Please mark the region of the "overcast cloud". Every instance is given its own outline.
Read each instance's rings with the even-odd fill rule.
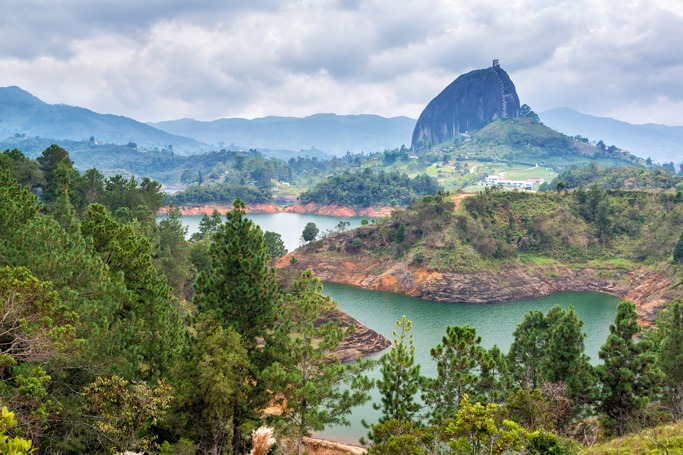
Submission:
[[[427,103],[459,74],[487,66],[497,57],[514,82],[521,100],[537,111],[566,106],[592,115],[610,116],[635,123],[683,124],[683,3],[679,0],[622,1],[604,0],[543,1],[455,0],[187,0],[4,0],[0,5],[0,86],[17,85],[47,102],[83,106],[98,112],[125,115],[145,122],[188,117],[205,120],[223,117],[304,116],[316,113],[402,115],[416,118]]]

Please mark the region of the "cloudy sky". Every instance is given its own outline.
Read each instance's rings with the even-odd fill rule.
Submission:
[[[83,106],[98,112],[125,115],[147,122],[186,117],[207,120],[223,117],[302,116],[323,112],[342,114],[368,113],[416,118],[427,103],[461,73],[488,66],[497,57],[514,82],[521,100],[538,112],[555,107],[570,107],[591,115],[610,116],[636,123],[652,122],[683,126],[683,0],[545,0],[116,0],[3,0],[0,4],[0,86],[17,85],[47,102]]]

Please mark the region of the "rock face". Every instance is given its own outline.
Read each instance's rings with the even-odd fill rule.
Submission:
[[[520,102],[514,85],[506,72],[498,65],[498,61],[494,60],[492,67],[473,71],[460,76],[427,105],[417,121],[412,138],[412,149],[416,151],[422,150],[441,143],[461,133],[480,128],[497,119],[519,117]]]

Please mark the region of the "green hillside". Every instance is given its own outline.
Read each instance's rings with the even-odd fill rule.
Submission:
[[[530,118],[499,119],[472,133],[469,138],[462,136],[451,144],[444,144],[439,148],[452,150],[456,155],[471,159],[475,158],[492,161],[502,161],[532,164],[540,164],[560,170],[576,165],[587,164],[593,160],[602,166],[608,166],[644,163],[641,159],[613,148],[600,148],[557,132]]]

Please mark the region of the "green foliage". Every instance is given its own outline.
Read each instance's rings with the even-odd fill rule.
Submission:
[[[476,455],[483,454],[500,454],[520,452],[525,446],[526,431],[513,421],[503,420],[500,424],[497,415],[499,411],[498,406],[494,404],[483,405],[479,402],[471,403],[467,395],[463,395],[455,420],[450,422],[446,425],[445,432],[449,439],[448,445],[455,453]]]
[[[146,383],[132,384],[119,376],[103,377],[98,377],[93,383],[84,388],[82,395],[84,403],[84,410],[92,421],[92,425],[97,432],[100,448],[109,451],[149,450],[156,446],[155,437],[151,432],[152,428],[163,418],[168,409],[171,396],[171,387],[162,380],[158,382],[154,388],[150,388]]]
[[[4,405],[0,411],[0,453],[11,455],[29,455],[32,451],[32,441],[17,437],[10,437],[8,434],[12,427],[17,426],[17,421],[14,413],[9,411]]]
[[[264,232],[264,242],[268,255],[273,259],[277,259],[287,254],[287,250],[280,234],[269,231]]]
[[[561,173],[548,185],[548,189],[555,189],[560,182],[565,182],[566,189],[575,189],[581,186],[588,187],[593,183],[605,189],[638,190],[665,190],[679,187],[683,178],[668,170],[661,168],[649,168],[645,166],[612,166],[600,167],[597,163],[593,162],[587,165],[573,168]]]
[[[69,158],[69,152],[54,144],[43,151],[42,155],[36,159],[43,174],[44,182],[42,188],[41,199],[47,203],[55,201],[64,188],[69,186],[73,170],[73,161]]]
[[[605,344],[601,347],[599,356],[604,362],[596,368],[602,387],[602,392],[598,409],[603,412],[605,428],[608,433],[621,436],[633,428],[634,418],[660,390],[662,374],[655,364],[656,358],[651,352],[651,344],[647,341],[635,341],[634,337],[641,329],[638,323],[635,307],[632,303],[624,301],[619,304],[614,324],[610,326],[610,334]]]
[[[159,274],[153,263],[152,256],[152,248],[146,237],[138,235],[131,225],[121,225],[115,221],[102,205],[94,204],[89,207],[82,219],[81,228],[83,235],[91,240],[94,249],[108,266],[111,274],[122,274],[126,288],[133,293],[133,299],[122,309],[130,314],[131,323],[142,324],[135,343],[143,360],[139,367],[150,377],[167,372],[173,363],[181,342],[181,315],[165,276]]]
[[[272,194],[269,190],[258,188],[254,186],[235,184],[213,184],[201,186],[192,186],[181,192],[177,193],[168,199],[179,205],[198,205],[210,203],[221,204],[229,203],[238,198],[249,204],[254,203],[267,203],[272,202]]]
[[[284,297],[282,317],[277,329],[281,343],[275,356],[278,360],[270,366],[266,374],[272,384],[277,384],[277,403],[282,412],[279,417],[284,434],[289,435],[296,441],[297,452],[302,453],[303,437],[309,435],[311,430],[320,431],[330,424],[348,424],[347,416],[353,407],[366,402],[369,398],[367,391],[373,384],[360,374],[369,367],[369,363],[345,364],[334,358],[334,353],[346,334],[338,322],[330,317],[330,312],[337,307],[330,298],[322,295],[322,283],[307,269],[292,285],[291,290]],[[342,388],[344,384],[350,385],[350,390]]]
[[[381,395],[381,404],[373,404],[374,408],[381,411],[380,423],[392,419],[402,422],[411,422],[422,406],[414,400],[422,382],[420,374],[420,364],[415,365],[414,352],[414,347],[411,334],[412,324],[404,315],[396,324],[400,332],[393,331],[394,340],[391,350],[380,358],[379,362],[382,375],[382,380],[377,383],[378,388]]]
[[[367,168],[362,171],[352,172],[345,172],[340,175],[331,177],[320,183],[310,190],[304,192],[299,196],[299,200],[303,205],[310,202],[326,205],[335,204],[346,207],[363,208],[376,205],[385,206],[405,206],[427,194],[436,194],[440,188],[434,179],[425,175],[420,175],[411,180],[407,175],[396,172],[387,172],[381,171],[375,175],[371,169]]]
[[[657,348],[658,353],[657,364],[664,375],[664,388],[663,392],[665,403],[676,421],[683,417],[683,302],[677,300],[668,304],[664,312],[660,314],[657,323],[658,335],[662,339]]]
[[[158,222],[156,232],[158,239],[155,251],[155,261],[158,269],[164,273],[173,289],[175,294],[180,298],[187,296],[191,290],[191,281],[195,274],[195,268],[191,261],[191,246],[185,239],[188,228],[182,223],[180,210],[172,203],[168,209],[165,217]]]
[[[467,325],[465,326],[448,326],[441,343],[430,350],[430,355],[437,363],[437,378],[426,378],[423,385],[424,392],[422,398],[429,411],[431,421],[436,422],[455,417],[460,402],[464,395],[474,395],[478,389],[481,377],[482,364],[489,360],[485,349],[481,347],[481,337],[477,336],[475,329]]]
[[[172,421],[177,431],[196,442],[200,449],[209,453],[229,453],[236,432],[240,431],[240,414],[248,404],[248,397],[252,390],[253,378],[247,352],[239,335],[230,327],[223,328],[215,318],[212,311],[200,315],[194,326],[188,348],[176,366],[174,374],[177,379],[177,389],[172,403],[173,415]]]
[[[254,351],[259,337],[264,336],[273,325],[278,297],[277,288],[273,270],[268,267],[268,257],[265,247],[262,231],[249,219],[245,217],[245,204],[237,198],[233,205],[233,210],[226,214],[226,222],[219,226],[209,250],[210,260],[210,269],[205,272],[200,272],[195,283],[195,294],[194,301],[200,311],[212,310],[223,327],[231,327],[242,336],[242,341],[249,352]]]
[[[319,230],[315,223],[311,222],[308,222],[305,227],[302,233],[302,239],[306,242],[311,242],[315,240],[319,232]]]
[[[674,248],[673,253],[673,261],[679,263],[683,263],[683,232],[682,232]]]

